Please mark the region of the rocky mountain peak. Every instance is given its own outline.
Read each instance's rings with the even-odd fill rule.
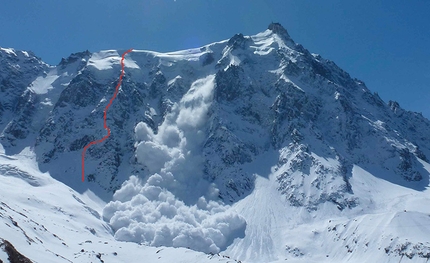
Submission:
[[[290,36],[287,31],[280,23],[272,22],[273,23],[269,24],[268,29],[272,31],[274,33],[285,37],[289,39],[290,37]]]
[[[240,34],[236,34],[231,38],[229,39],[228,44],[230,46],[234,49],[238,48],[242,48],[242,49],[246,47],[246,44],[250,42],[251,40],[250,41],[249,37],[245,37],[243,34],[239,33]]]
[[[64,67],[68,64],[75,62],[80,59],[87,59],[91,56],[91,52],[90,52],[87,50],[85,51],[73,53],[68,57],[66,58],[62,58],[59,64],[59,66]]]

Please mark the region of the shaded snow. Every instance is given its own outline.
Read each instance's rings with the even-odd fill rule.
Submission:
[[[53,84],[59,77],[60,76],[56,74],[56,70],[52,71],[45,77],[40,76],[35,79],[30,85],[30,89],[34,91],[37,94],[44,94],[48,93],[49,90],[53,89],[52,83]]]

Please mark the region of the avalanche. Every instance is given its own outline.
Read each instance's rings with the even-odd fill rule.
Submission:
[[[195,49],[166,53],[134,49],[126,58],[124,78],[117,97],[106,117],[112,134],[104,143],[90,148],[86,156],[87,183],[80,182],[80,155],[83,147],[90,141],[104,136],[103,110],[118,81],[122,50],[74,53],[56,66],[47,65],[32,53],[2,48],[0,70],[0,142],[3,146],[0,169],[2,238],[9,241],[18,251],[36,262],[88,262],[102,259],[106,262],[135,262],[143,257],[149,262],[209,262],[214,261],[273,262],[426,262],[430,257],[430,224],[429,191],[430,121],[419,114],[402,109],[397,102],[384,102],[361,81],[353,78],[331,61],[310,52],[295,42],[280,24],[271,23],[266,31],[250,36],[236,35],[229,39]],[[0,259],[6,261],[6,253],[0,253]]]

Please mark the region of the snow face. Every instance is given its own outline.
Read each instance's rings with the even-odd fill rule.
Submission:
[[[53,84],[59,77],[60,76],[56,74],[56,70],[55,72],[51,72],[45,77],[39,77],[34,81],[30,84],[30,88],[37,94],[44,94],[48,93],[49,90],[53,89],[52,83]]]
[[[115,50],[106,50],[108,51],[103,51],[96,53],[94,53],[91,57],[88,62],[88,65],[97,69],[98,70],[108,70],[113,68],[113,65],[120,65],[121,58],[121,54],[117,53],[119,52]],[[139,69],[139,67],[136,63],[136,62],[129,58],[129,55],[128,57],[124,59],[124,67],[126,68],[130,68]]]
[[[121,57],[119,53],[114,50],[110,50],[112,51],[105,51],[97,53],[94,53],[88,62],[88,65],[94,67],[99,70],[103,70],[112,69],[112,64],[120,64]]]

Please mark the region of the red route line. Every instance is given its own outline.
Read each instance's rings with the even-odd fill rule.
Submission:
[[[87,144],[84,148],[82,154],[82,182],[84,182],[85,178],[85,154],[88,148],[92,145],[94,145],[102,142],[107,139],[110,135],[110,130],[106,123],[107,111],[113,102],[116,97],[122,82],[122,79],[124,75],[124,58],[126,54],[130,53],[133,49],[128,50],[122,54],[121,63],[121,72],[118,84],[117,85],[114,93],[107,106],[105,107],[104,112],[104,117],[103,115],[104,121],[104,127],[107,131],[107,135],[105,136],[101,139],[93,141]]]

